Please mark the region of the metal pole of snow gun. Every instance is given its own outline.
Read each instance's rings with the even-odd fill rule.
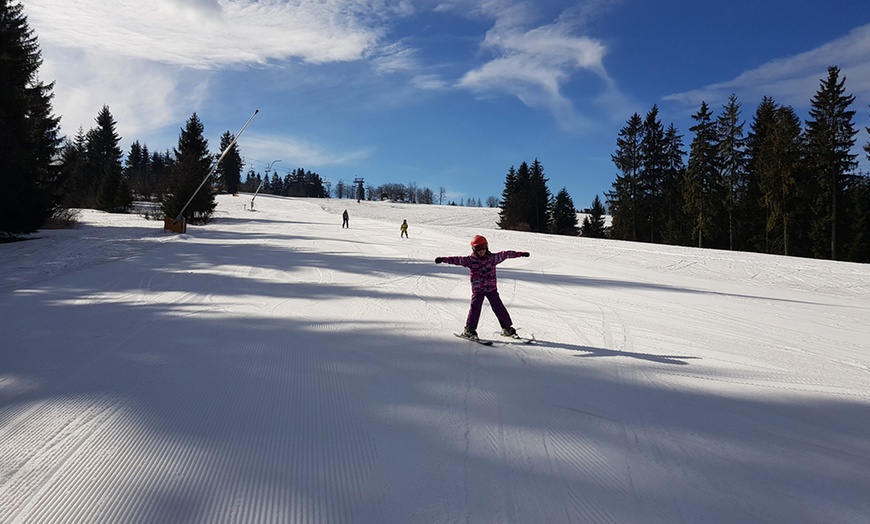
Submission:
[[[212,176],[220,163],[245,130],[256,115],[257,115],[259,111],[257,108],[248,120],[230,143],[224,150],[216,162],[202,181],[196,190],[175,218],[176,223],[181,220],[184,212],[204,185],[208,178]]]

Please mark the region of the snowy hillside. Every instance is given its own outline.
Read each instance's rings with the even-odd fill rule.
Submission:
[[[87,211],[78,230],[41,232],[35,240],[0,245],[0,306],[4,325],[0,351],[0,522],[291,523],[867,523],[870,501],[870,266],[496,230],[497,209],[257,197],[254,212],[246,196],[220,196],[215,222],[180,235],[163,233],[161,222]],[[500,293],[521,333],[534,334],[538,344],[481,346],[452,336],[463,326],[471,290],[465,268],[433,264],[435,256],[465,255],[472,235],[485,234],[492,249],[528,250],[532,257],[508,260],[498,267]],[[498,324],[486,303],[478,332],[494,339]],[[410,239],[398,238],[402,219],[410,223]],[[341,229],[342,210],[350,213],[350,229]]]

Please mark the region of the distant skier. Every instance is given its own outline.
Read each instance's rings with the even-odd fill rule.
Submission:
[[[400,239],[403,236],[408,239],[408,234],[407,229],[408,231],[408,225],[407,220],[403,220],[403,224],[402,222],[400,229],[401,231],[400,235]]]
[[[472,254],[467,256],[436,257],[435,264],[445,263],[469,268],[472,290],[470,307],[462,336],[472,339],[479,339],[476,330],[478,324],[484,298],[487,299],[500,324],[504,336],[516,336],[516,331],[512,326],[512,320],[497,291],[496,266],[508,258],[527,257],[531,255],[527,252],[520,252],[508,250],[492,253],[488,250],[488,241],[482,236],[478,235],[471,240]]]
[[[349,215],[347,210],[344,210],[342,217],[343,217],[342,228],[349,228]]]

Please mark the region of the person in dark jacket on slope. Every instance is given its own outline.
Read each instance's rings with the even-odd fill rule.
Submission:
[[[512,326],[512,320],[498,293],[497,287],[496,266],[507,259],[521,257],[529,257],[530,253],[507,250],[495,253],[491,253],[488,248],[488,241],[482,236],[478,235],[471,240],[472,254],[468,256],[460,256],[438,257],[434,260],[436,264],[444,263],[469,268],[472,290],[470,308],[462,335],[467,338],[478,339],[477,328],[484,298],[488,300],[499,322],[504,336],[516,336],[516,331]]]

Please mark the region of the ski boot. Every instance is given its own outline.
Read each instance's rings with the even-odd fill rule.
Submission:
[[[461,335],[462,337],[467,338],[471,340],[479,340],[479,337],[475,329],[467,327],[465,327],[464,330]]]

